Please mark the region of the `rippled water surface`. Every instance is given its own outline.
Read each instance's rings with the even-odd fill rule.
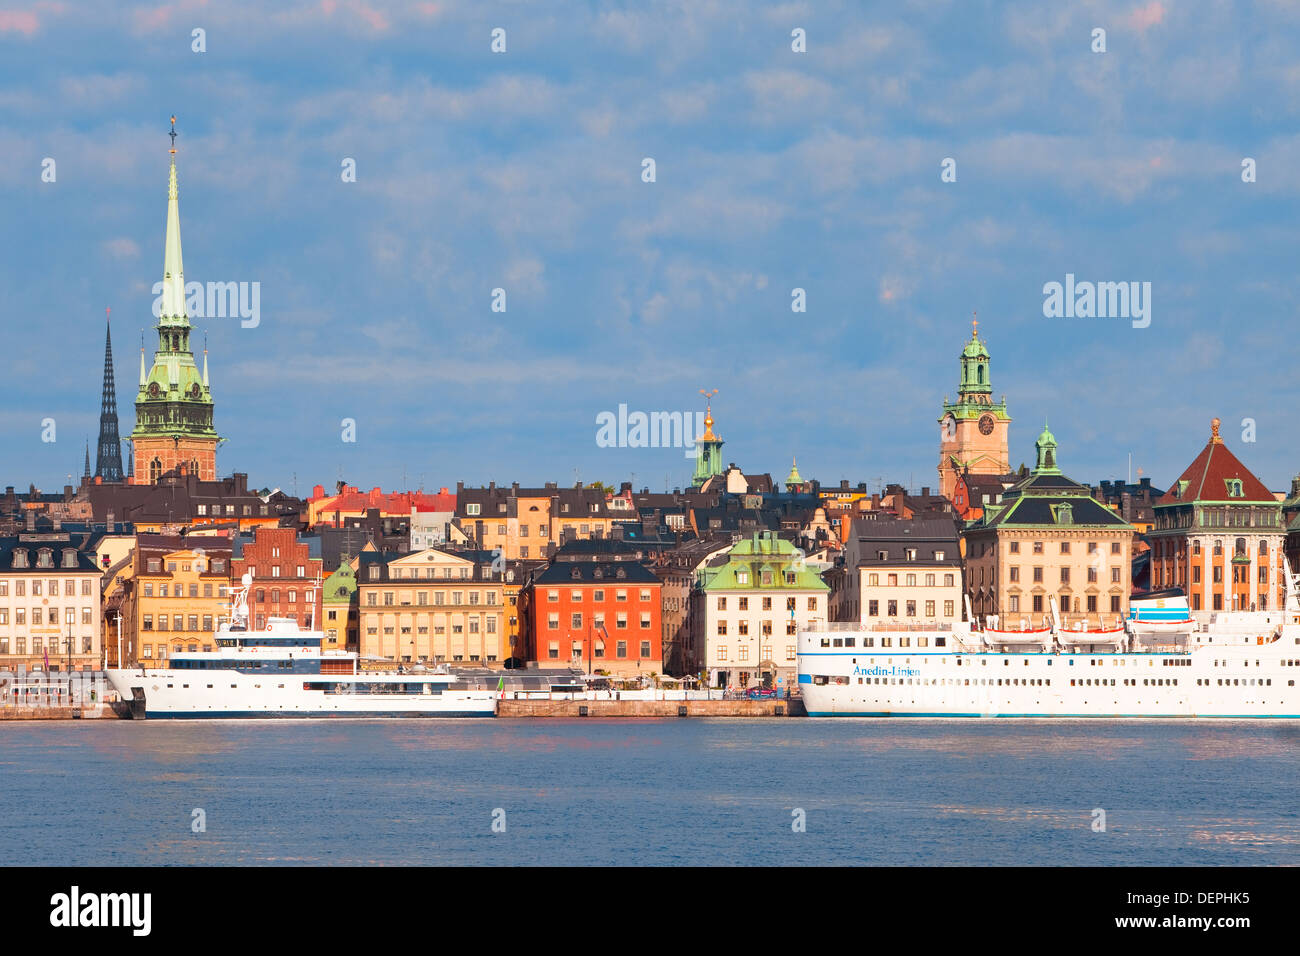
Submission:
[[[240,864],[1133,864],[1144,865],[1289,864],[1300,862],[1300,722],[816,720],[513,720],[0,722],[0,840],[9,862],[79,865]],[[192,832],[195,808],[205,811],[206,832]],[[1094,807],[1105,810],[1105,833],[1093,830]],[[505,832],[493,832],[494,810],[504,810]],[[794,810],[803,810],[806,832],[793,832]]]

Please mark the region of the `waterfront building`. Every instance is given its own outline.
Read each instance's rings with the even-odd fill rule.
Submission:
[[[451,663],[501,667],[512,652],[504,625],[505,609],[503,597],[506,569],[493,565],[493,554],[479,551],[457,552],[427,549],[399,556],[369,550],[358,555],[357,580],[359,619],[359,647],[363,667],[372,664]]]
[[[814,621],[826,622],[828,614],[829,587],[804,560],[801,552],[791,543],[770,532],[754,532],[702,567],[699,595],[695,608],[709,684],[716,687],[751,686],[767,681],[790,686],[796,669],[796,634]]]
[[[216,480],[215,453],[220,439],[213,426],[213,401],[209,384],[206,347],[201,373],[195,362],[189,335],[193,330],[186,313],[186,301],[179,220],[177,175],[174,145],[170,165],[163,283],[160,316],[156,325],[158,343],[152,367],[146,373],[145,350],[141,349],[139,390],[136,402],[136,424],[131,436],[134,455],[134,483],[157,484],[166,474],[193,475],[204,481]]]
[[[1046,426],[1036,442],[1037,462],[1030,474],[1004,492],[1000,504],[985,504],[982,517],[964,529],[967,590],[975,617],[986,621],[996,617],[1004,629],[1024,625],[1042,628],[1048,619],[1050,603],[1055,599],[1064,626],[1110,627],[1127,615],[1135,527],[1093,497],[1088,487],[1065,477],[1057,463],[1057,442]]]
[[[1155,504],[1154,526],[1148,535],[1151,547],[1151,584],[1152,588],[1181,587],[1187,592],[1193,617],[1204,623],[1214,611],[1280,609],[1284,590],[1282,566],[1286,532],[1283,522],[1283,504],[1229,449],[1219,434],[1221,421],[1216,417],[1211,424],[1211,436],[1202,451]]]
[[[1149,477],[1139,477],[1139,481],[1134,483],[1123,480],[1103,481],[1092,489],[1093,497],[1112,508],[1143,535],[1149,533],[1153,526],[1156,502],[1165,494],[1164,490],[1153,488]]]
[[[962,565],[957,527],[951,517],[926,517],[909,519],[870,518],[857,520],[845,548],[843,574],[836,576],[830,599],[830,620],[893,628],[912,625],[947,625],[964,619]]]
[[[621,676],[664,674],[661,619],[663,586],[660,578],[641,563],[630,561],[556,561],[533,578],[531,593],[532,659],[545,667],[565,663]]]
[[[182,536],[141,534],[137,541],[132,572],[125,582],[127,590],[122,606],[124,628],[129,627],[128,642],[133,648],[135,659],[124,649],[123,656],[128,663],[161,662],[182,651],[215,650],[213,633],[221,619],[228,616],[231,558],[231,545],[227,538],[212,535],[190,540]]]
[[[1004,396],[997,404],[992,401],[989,352],[977,335],[977,322],[972,322],[972,336],[960,355],[961,374],[957,402],[951,403],[944,399],[943,412],[939,420],[941,427],[939,474],[941,495],[952,499],[958,476],[964,473],[979,475],[1002,475],[1010,471],[1008,447],[1009,417]]]
[[[325,579],[322,586],[321,606],[323,615],[321,629],[324,634],[322,650],[341,650],[355,652],[359,650],[359,597],[354,562],[345,557],[336,570]]]
[[[102,660],[102,633],[100,608],[101,570],[95,558],[96,532],[65,530],[57,518],[48,529],[37,530],[33,512],[25,530],[0,538],[0,670],[11,671],[20,666],[30,670],[97,670]]]
[[[318,590],[321,584],[322,563],[319,538],[300,539],[295,528],[258,527],[252,540],[236,539],[232,545],[233,554],[231,580],[241,582],[246,571],[252,578],[247,603],[250,626],[257,630],[265,629],[270,617],[290,618],[304,629],[322,629],[318,606]]]

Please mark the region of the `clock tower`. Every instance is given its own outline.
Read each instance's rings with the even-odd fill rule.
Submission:
[[[946,397],[940,419],[941,433],[940,461],[938,465],[940,494],[951,499],[959,475],[965,472],[983,475],[1003,475],[1009,473],[1008,428],[1011,421],[1007,413],[1004,395],[999,403],[993,403],[989,369],[989,354],[977,334],[977,321],[972,321],[972,337],[960,355],[961,373],[957,402],[951,404]]]
[[[209,387],[206,350],[201,374],[196,365],[190,343],[192,327],[187,318],[179,221],[177,176],[173,144],[169,178],[164,270],[160,315],[156,327],[159,340],[152,367],[146,372],[145,353],[141,347],[139,390],[136,402],[136,425],[130,436],[134,452],[134,484],[156,484],[166,474],[195,474],[202,480],[216,480],[215,453],[219,438],[213,427],[213,403]]]

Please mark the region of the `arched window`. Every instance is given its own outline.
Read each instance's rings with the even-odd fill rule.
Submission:
[[[1238,555],[1245,555],[1246,551],[1246,540],[1242,537],[1237,537],[1235,544],[1235,553]]]
[[[984,384],[984,380],[985,370],[982,364],[977,367],[977,380],[978,384]]]
[[[159,458],[155,457],[150,463],[149,468],[151,483],[156,483],[160,480],[162,473],[162,464]]]

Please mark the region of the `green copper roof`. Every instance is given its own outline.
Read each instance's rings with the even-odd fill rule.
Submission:
[[[357,589],[355,573],[350,564],[345,559],[338,569],[326,578],[322,586],[322,602],[333,604],[350,602]]]
[[[1057,442],[1045,423],[1045,427],[1035,443],[1037,454],[1037,462],[1033,471],[1033,475],[1060,475],[1061,471],[1058,466],[1057,455]]]
[[[770,534],[764,533],[740,540],[727,554],[727,564],[706,571],[706,579],[702,587],[707,591],[730,590],[761,590],[782,589],[827,591],[831,590],[817,572],[802,562],[803,555],[792,543]],[[766,571],[771,576],[765,581],[763,576]],[[773,609],[784,612],[784,607]]]

